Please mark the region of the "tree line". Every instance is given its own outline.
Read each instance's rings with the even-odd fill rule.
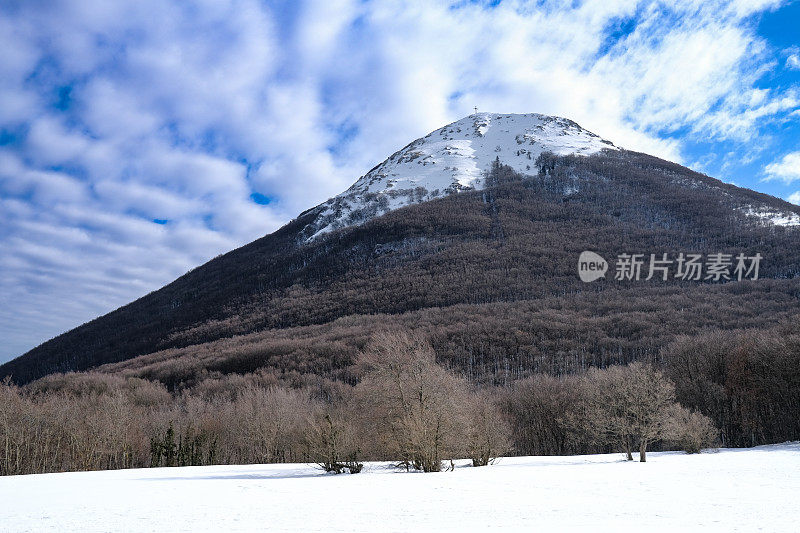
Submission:
[[[473,466],[485,466],[501,455],[620,451],[632,460],[635,450],[643,462],[648,449],[683,449],[692,453],[716,443],[719,433],[711,418],[679,404],[675,385],[661,370],[639,363],[593,370],[579,375],[561,378],[537,376],[508,387],[477,386],[452,369],[437,362],[435,352],[425,335],[397,329],[377,333],[356,359],[357,384],[323,381],[294,388],[266,373],[228,380],[223,384],[210,380],[179,392],[170,392],[162,384],[137,378],[95,373],[50,376],[21,388],[6,381],[0,388],[0,475],[49,472],[144,467],[285,462],[313,462],[328,472],[360,472],[365,460],[389,460],[401,468],[432,472],[453,468],[454,459],[469,458]]]

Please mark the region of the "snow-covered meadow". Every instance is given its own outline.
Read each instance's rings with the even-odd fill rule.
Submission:
[[[485,469],[459,465],[455,471],[431,474],[403,473],[386,464],[370,463],[360,475],[327,475],[310,465],[292,464],[170,468],[37,475],[0,478],[0,531],[382,531],[473,531],[492,530],[559,531],[797,531],[800,506],[800,442],[741,450],[727,449],[695,455],[672,453],[649,453],[647,463],[627,462],[619,455],[505,458]]]

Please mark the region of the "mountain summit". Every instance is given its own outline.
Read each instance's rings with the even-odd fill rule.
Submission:
[[[449,124],[409,144],[369,171],[344,192],[307,212],[318,216],[304,231],[308,241],[333,230],[359,224],[400,207],[448,195],[456,192],[483,188],[485,175],[495,158],[519,173],[530,174],[538,156],[544,152],[551,152],[558,155],[592,155],[605,149],[618,150],[610,141],[603,139],[568,119],[538,114],[512,114],[476,113]]]

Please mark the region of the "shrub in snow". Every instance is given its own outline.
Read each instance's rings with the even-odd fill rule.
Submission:
[[[666,428],[666,440],[675,446],[689,453],[699,453],[702,449],[713,447],[718,439],[719,431],[710,418],[698,412],[692,411],[676,404]]]
[[[353,474],[361,472],[364,464],[358,460],[360,452],[354,428],[347,415],[341,409],[335,410],[331,407],[327,407],[320,413],[316,414],[315,419],[311,422],[308,436],[310,452],[317,465],[325,471],[340,474],[346,470]]]

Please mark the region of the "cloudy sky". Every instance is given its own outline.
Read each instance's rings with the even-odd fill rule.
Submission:
[[[272,231],[302,211],[342,191],[367,170],[407,143],[471,112],[473,107],[494,112],[535,112],[565,116],[621,146],[665,157],[716,177],[800,203],[800,2],[773,0],[636,2],[623,0],[573,1],[416,2],[349,0],[291,1],[223,0],[0,0],[0,361],[9,359],[60,333],[157,288],[211,258]]]

